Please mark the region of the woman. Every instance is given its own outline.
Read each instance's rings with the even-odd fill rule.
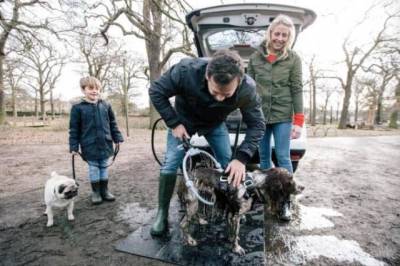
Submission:
[[[265,169],[272,168],[271,153],[271,135],[273,135],[275,143],[275,153],[279,167],[285,168],[293,174],[293,170],[290,158],[290,139],[300,137],[304,120],[303,107],[302,82],[302,70],[301,61],[298,55],[291,49],[295,36],[295,29],[292,21],[288,16],[280,15],[275,18],[266,31],[266,39],[261,45],[259,49],[251,55],[248,67],[248,74],[256,81],[258,92],[261,96],[262,100],[262,107],[266,121],[266,131],[264,136],[260,143],[259,151],[260,157],[260,168]],[[288,199],[281,205],[280,218],[287,221],[291,220],[290,205],[290,199]]]

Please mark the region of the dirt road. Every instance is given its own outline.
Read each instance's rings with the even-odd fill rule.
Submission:
[[[110,188],[118,198],[116,202],[93,206],[89,202],[90,189],[86,177],[86,166],[80,161],[77,166],[80,188],[75,207],[75,222],[69,223],[64,212],[56,212],[54,228],[46,228],[46,218],[43,214],[44,209],[43,192],[44,184],[51,171],[71,176],[70,156],[67,152],[67,138],[65,132],[53,132],[1,129],[0,134],[0,172],[2,183],[0,187],[0,265],[164,265],[156,262],[115,251],[113,246],[117,240],[124,238],[147,221],[156,208],[158,167],[150,151],[150,134],[148,130],[135,130],[132,137],[123,144],[116,162],[110,169]],[[284,245],[272,250],[269,255],[270,262],[305,265],[379,265],[385,263],[392,265],[400,265],[400,183],[398,166],[400,162],[400,136],[388,136],[384,137],[340,138],[310,138],[307,153],[296,174],[296,179],[307,188],[295,205],[297,219],[288,226],[280,226],[276,229],[285,237]],[[351,249],[353,244],[360,249],[353,252],[361,256],[340,256],[340,250],[335,252],[333,247],[343,245]],[[310,225],[310,221],[323,221],[326,217],[334,226]],[[164,132],[157,134],[157,142],[161,147],[164,140]],[[333,252],[318,251],[324,245]],[[320,211],[320,217],[315,219],[315,211]]]

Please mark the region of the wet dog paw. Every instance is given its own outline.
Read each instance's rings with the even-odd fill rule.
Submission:
[[[202,225],[207,225],[208,223],[208,221],[202,218],[199,218],[199,224]]]
[[[198,244],[196,240],[191,237],[188,237],[187,242],[188,245],[191,246],[197,246],[197,244]]]
[[[245,250],[239,245],[236,245],[233,249],[232,251],[237,254],[241,256],[245,255],[246,254]]]

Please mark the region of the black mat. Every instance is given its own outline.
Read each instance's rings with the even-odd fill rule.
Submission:
[[[240,244],[246,251],[246,255],[242,256],[237,255],[231,252],[231,246],[227,238],[227,228],[224,219],[215,219],[207,225],[193,225],[192,230],[193,236],[198,242],[198,246],[194,247],[188,246],[183,244],[179,223],[183,215],[179,210],[179,205],[176,199],[171,204],[169,220],[170,222],[170,233],[165,238],[153,238],[149,233],[151,225],[149,224],[143,226],[131,234],[126,238],[118,242],[115,247],[118,251],[159,260],[170,263],[181,265],[265,265],[264,240],[264,213],[262,205],[256,206],[254,210],[246,214],[246,219],[243,219],[240,230]]]

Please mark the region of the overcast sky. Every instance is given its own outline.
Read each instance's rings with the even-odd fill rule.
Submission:
[[[269,1],[243,1],[226,0],[222,1],[200,0],[186,0],[195,9],[222,4],[222,2],[226,4],[233,3],[247,3],[263,2],[274,3],[304,7],[312,10],[316,12],[317,18],[315,22],[301,33],[294,49],[302,55],[303,61],[307,61],[312,55],[316,54],[316,61],[322,69],[333,65],[343,60],[342,44],[345,37],[351,35],[351,40],[359,45],[368,43],[380,28],[383,24],[383,20],[385,16],[383,8],[376,8],[367,12],[371,7],[385,1],[367,0],[336,0],[332,1],[310,0],[291,0]],[[60,80],[56,94],[67,100],[80,95],[80,90],[78,86],[71,87],[71,83],[78,84],[79,75],[73,72],[71,65],[64,70],[64,74]],[[142,97],[135,98],[141,106],[148,105],[147,91],[143,90]],[[140,49],[140,45],[135,45],[136,50],[139,54],[145,54],[143,43]],[[400,6],[400,0],[394,0],[397,6]],[[366,16],[368,16],[364,23],[358,25]],[[143,51],[137,51],[139,49]]]

